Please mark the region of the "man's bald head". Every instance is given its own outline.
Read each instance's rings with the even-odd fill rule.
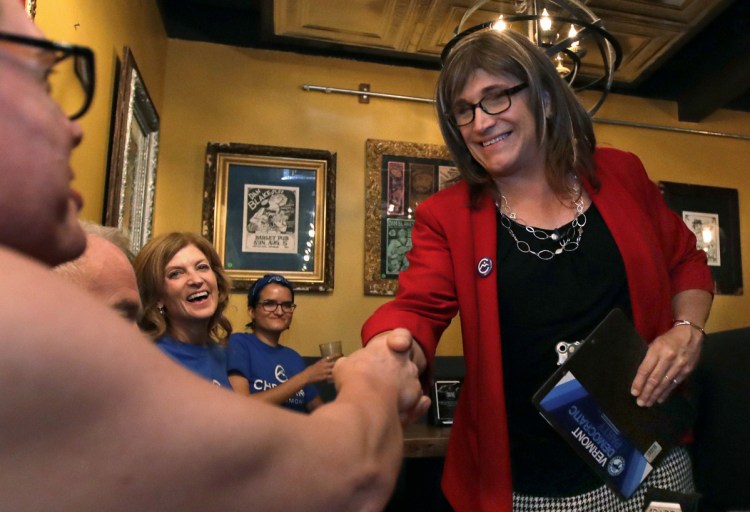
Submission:
[[[141,316],[142,308],[135,273],[124,247],[120,247],[100,234],[94,234],[85,225],[87,245],[84,253],[77,259],[54,268],[59,274],[87,290],[97,297],[105,304],[113,308],[128,320],[135,321]]]

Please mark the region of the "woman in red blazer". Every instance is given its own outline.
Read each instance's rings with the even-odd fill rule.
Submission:
[[[408,268],[400,273],[397,297],[377,310],[361,329],[364,342],[413,347],[413,358],[427,380],[439,337],[455,315],[460,314],[466,374],[448,448],[442,486],[449,503],[458,511],[642,510],[645,488],[651,486],[682,492],[694,491],[689,455],[682,446],[667,454],[632,498],[624,501],[611,492],[534,409],[530,396],[557,368],[556,343],[583,339],[613,307],[629,314],[640,334],[652,343],[631,386],[634,399],[645,408],[665,399],[692,371],[698,359],[712,299],[712,282],[704,252],[697,250],[695,237],[676,213],[669,210],[636,156],[613,149],[597,148],[591,120],[546,56],[524,37],[513,32],[489,30],[468,35],[458,42],[446,59],[437,87],[438,114],[442,132],[463,180],[431,197],[417,208]]]

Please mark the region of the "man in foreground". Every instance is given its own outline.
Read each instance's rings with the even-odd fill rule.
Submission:
[[[339,397],[308,416],[299,415],[214,387],[164,357],[129,324],[95,298],[53,274],[48,267],[75,258],[84,251],[86,238],[75,216],[83,201],[70,187],[69,155],[82,139],[81,127],[73,120],[84,113],[92,96],[93,56],[86,48],[65,46],[43,39],[37,27],[26,18],[19,0],[0,0],[0,249],[0,267],[5,268],[5,300],[0,312],[0,390],[0,494],[4,510],[107,511],[306,510],[382,510],[392,490],[402,461],[402,424],[424,413],[430,401],[422,396],[416,369],[398,340],[369,346],[339,360],[333,370]],[[53,70],[60,74],[73,58],[84,97],[83,105],[60,105],[52,98],[47,81]]]

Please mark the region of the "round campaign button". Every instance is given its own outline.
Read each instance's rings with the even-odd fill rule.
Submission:
[[[483,257],[479,262],[477,266],[477,270],[479,274],[483,277],[487,277],[491,273],[493,268],[493,264],[491,258],[487,257]]]

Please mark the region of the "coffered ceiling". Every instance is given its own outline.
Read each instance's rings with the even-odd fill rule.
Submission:
[[[439,70],[439,56],[467,9],[474,5],[474,0],[157,0],[169,37],[234,45],[331,56]],[[623,61],[615,76],[615,92],[678,101],[680,120],[699,121],[720,107],[750,111],[750,3],[746,0],[589,0],[586,6],[604,21],[605,27],[616,37],[623,49]],[[463,28],[514,14],[514,6],[519,0],[488,1],[466,21]],[[594,58],[581,69],[582,76],[597,74],[602,62]]]

